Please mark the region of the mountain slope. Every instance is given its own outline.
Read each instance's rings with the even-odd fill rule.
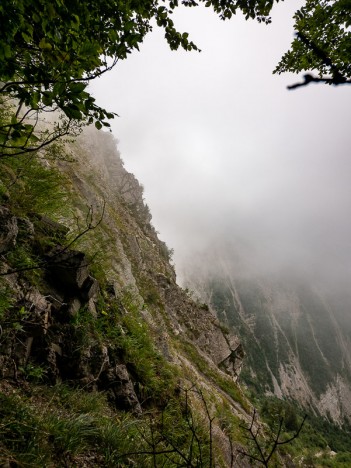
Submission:
[[[168,456],[168,466],[176,466],[181,459],[190,465],[200,459],[203,466],[210,466],[214,459],[221,466],[228,466],[237,448],[243,444],[243,432],[239,424],[250,421],[251,406],[235,381],[237,377],[235,366],[218,366],[231,357],[238,339],[224,330],[205,305],[194,302],[176,283],[174,268],[170,264],[171,252],[158,237],[150,222],[151,217],[142,197],[142,188],[133,175],[125,170],[111,134],[86,130],[79,139],[30,161],[9,160],[1,165],[0,289],[1,344],[0,355],[1,370],[0,389],[2,422],[0,426],[4,439],[0,444],[1,462],[38,466],[38,460],[44,466],[119,466],[131,457],[138,466],[148,466],[156,456],[162,465]],[[123,440],[106,435],[109,431],[125,434]],[[40,186],[42,191],[35,199],[29,194]],[[22,426],[22,414],[27,414],[28,425]],[[157,444],[150,450],[152,438],[157,438]],[[8,429],[17,420],[13,428],[14,440]]]
[[[323,284],[315,285],[311,279],[300,275],[284,272],[277,274],[246,274],[244,269],[237,267],[237,254],[228,251],[225,260],[218,251],[215,256],[207,259],[206,265],[212,265],[212,270],[202,266],[205,262],[202,257],[197,264],[196,273],[188,272],[186,285],[197,292],[201,299],[209,302],[220,320],[239,335],[246,354],[241,380],[262,394],[273,394],[280,398],[290,398],[311,409],[316,413],[330,418],[339,424],[351,419],[351,347],[350,336],[351,326],[345,313],[351,302],[345,295],[337,294],[331,295],[328,289]]]

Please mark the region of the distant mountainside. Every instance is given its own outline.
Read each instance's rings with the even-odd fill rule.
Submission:
[[[333,290],[325,284],[317,285],[309,278],[287,272],[260,274],[245,273],[245,258],[240,257],[240,253],[229,248],[223,256],[223,248],[206,253],[193,262],[193,270],[186,272],[185,283],[201,300],[206,301],[222,323],[239,336],[246,356],[244,360],[240,380],[261,394],[273,394],[280,398],[284,397],[293,399],[315,412],[331,419],[340,424],[345,420],[351,421],[351,297],[348,292]]]

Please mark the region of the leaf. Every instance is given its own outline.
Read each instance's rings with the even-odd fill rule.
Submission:
[[[82,118],[82,113],[75,107],[77,106],[68,106],[64,108],[63,109],[64,113],[70,118],[72,119],[81,120]]]
[[[55,95],[55,96],[64,94],[66,86],[65,83],[60,81],[55,83],[53,89],[53,95]]]
[[[40,101],[41,96],[39,92],[36,92],[31,95],[30,103],[29,101],[29,103],[32,109],[37,110],[38,108],[38,104]]]
[[[52,49],[52,45],[50,43],[46,42],[45,38],[42,38],[40,42],[39,43],[39,48],[43,49],[44,50],[50,50]]]
[[[49,106],[51,106],[53,101],[53,96],[51,92],[44,92],[42,97],[42,101],[44,105]]]
[[[11,47],[9,45],[5,44],[3,47],[3,56],[6,58],[10,58],[12,55]]]
[[[81,93],[85,89],[87,85],[85,83],[81,82],[75,82],[70,85],[70,91],[73,93],[77,94]]]
[[[102,123],[100,121],[96,121],[95,124],[95,126],[99,131],[102,127]]]
[[[32,40],[32,36],[26,33],[27,32],[22,32],[21,34],[23,39],[27,42],[31,42]]]

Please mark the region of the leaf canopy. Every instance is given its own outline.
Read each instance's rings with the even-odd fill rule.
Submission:
[[[50,0],[2,0],[0,4],[0,104],[17,101],[18,107],[11,113],[8,108],[8,119],[0,123],[0,157],[6,155],[16,155],[36,150],[52,141],[77,129],[77,124],[95,124],[96,128],[109,127],[108,120],[117,115],[98,106],[87,89],[89,81],[98,77],[115,66],[118,61],[126,59],[131,52],[138,50],[145,37],[156,25],[164,30],[165,39],[172,50],[182,48],[188,51],[199,50],[186,33],[177,30],[172,18],[173,11],[182,6],[195,7],[202,5],[211,8],[223,20],[229,19],[238,12],[249,18],[268,24],[271,20],[269,15],[273,6],[278,0]],[[306,0],[305,4],[295,15],[295,29],[298,34],[290,50],[283,57],[275,72],[317,70],[321,77],[325,73],[331,74],[334,85],[345,81],[351,77],[351,0]],[[40,112],[61,111],[63,118],[44,138],[36,136]]]
[[[329,83],[336,84],[345,82],[351,78],[351,0],[307,0],[304,6],[294,14],[296,36],[289,51],[283,57],[273,73],[293,72],[298,73],[304,71],[315,71],[321,78],[327,76],[331,77]]]

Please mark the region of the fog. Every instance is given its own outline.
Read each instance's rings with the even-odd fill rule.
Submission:
[[[295,75],[273,76],[272,71],[293,38],[292,15],[299,1],[276,5],[273,14],[273,24],[269,26],[245,21],[240,15],[229,22],[222,22],[206,9],[198,8],[183,10],[174,18],[179,29],[187,31],[201,49],[201,53],[170,52],[160,32],[156,30],[146,40],[139,53],[135,53],[92,85],[92,91],[100,105],[118,113],[120,117],[112,123],[113,134],[120,140],[119,147],[127,169],[135,174],[145,188],[145,198],[153,215],[153,223],[160,235],[175,252],[174,259],[180,283],[185,269],[195,264],[194,256],[213,250],[228,260],[228,250],[238,248],[247,264],[247,269],[261,274],[292,268],[302,273],[324,278],[331,284],[339,283],[341,277],[348,284],[351,271],[351,202],[350,105],[351,87],[332,87],[315,84],[290,92],[285,87],[302,79]]]

